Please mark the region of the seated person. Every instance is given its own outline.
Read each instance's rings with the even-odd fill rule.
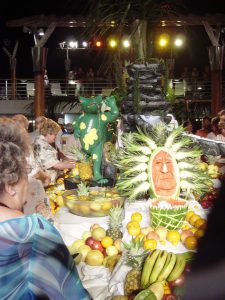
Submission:
[[[202,128],[197,130],[195,133],[197,135],[201,137],[202,137],[206,138],[209,133],[210,133],[211,129],[211,121],[210,117],[207,117],[207,116],[203,118],[202,121]]]
[[[219,125],[220,134],[217,135],[216,138],[217,141],[225,142],[225,122],[222,121],[222,123],[220,120]]]
[[[71,159],[67,159],[61,160],[58,159],[58,152],[53,146],[56,136],[60,129],[60,127],[54,120],[48,119],[40,126],[39,131],[40,135],[36,139],[34,145],[34,155],[39,164],[44,171],[48,173],[51,178],[51,182],[54,183],[57,178],[60,174],[60,171],[63,171],[65,169],[73,169],[75,166],[75,161]]]
[[[6,123],[0,122],[0,129],[0,221],[0,287],[0,299],[46,299],[85,300],[91,299],[83,287],[78,275],[74,262],[58,231],[43,217],[36,214],[24,216],[23,211],[28,185],[26,155],[29,150],[27,134],[23,129],[10,122]]]
[[[46,117],[42,116],[38,116],[35,120],[35,129],[34,131],[29,133],[29,136],[32,144],[33,144],[36,138],[39,134],[39,128],[44,121],[45,123]]]
[[[193,128],[192,122],[189,120],[188,120],[184,122],[183,125],[184,128],[186,132],[192,134]]]
[[[220,133],[219,128],[219,123],[220,119],[219,116],[215,116],[217,117],[212,118],[211,123],[211,131],[207,136],[207,138],[211,139],[216,140],[217,135]]]

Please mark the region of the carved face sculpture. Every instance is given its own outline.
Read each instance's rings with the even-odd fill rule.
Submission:
[[[176,162],[168,152],[163,150],[160,150],[155,156],[153,159],[152,164],[152,177],[155,191],[159,197],[161,196],[168,197],[174,194],[176,191],[177,184],[175,175],[177,170],[177,166]]]

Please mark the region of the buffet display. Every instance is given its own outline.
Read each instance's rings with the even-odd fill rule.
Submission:
[[[107,186],[108,178],[98,176],[96,169],[96,153],[91,152],[89,162],[93,169],[87,172],[89,177],[84,178],[79,168],[63,175],[56,186],[49,187],[47,191],[53,209],[57,216],[61,212],[70,213],[70,217],[78,221],[71,225],[71,232],[66,222],[64,234],[69,234],[70,243],[66,239],[69,251],[73,256],[83,283],[94,300],[117,299],[144,299],[157,300],[180,299],[185,278],[185,274],[190,271],[190,262],[197,247],[198,241],[204,234],[207,223],[207,214],[216,197],[217,190],[220,173],[215,161],[212,156],[204,157],[200,146],[193,142],[192,138],[184,133],[184,129],[181,125],[171,130],[163,121],[151,126],[151,130],[138,128],[136,132],[124,133],[122,137],[122,147],[115,150],[110,163],[117,167],[116,183],[114,187]],[[94,135],[87,143],[85,136],[89,134],[88,129],[81,121],[78,126],[80,131],[85,129],[85,135],[80,135],[86,142],[81,150],[87,155],[90,144],[96,147]],[[75,179],[76,189],[63,190],[63,178],[68,177]],[[78,156],[77,151],[73,151],[78,161],[82,164],[82,156]],[[106,185],[93,187],[93,182],[97,182]],[[101,290],[94,288],[93,279],[97,287],[104,285]],[[76,238],[72,239],[73,232],[77,228]],[[104,281],[99,279],[99,274],[103,274]],[[98,154],[104,156],[103,148]],[[95,137],[99,137],[98,130]],[[56,224],[61,231],[60,224]]]

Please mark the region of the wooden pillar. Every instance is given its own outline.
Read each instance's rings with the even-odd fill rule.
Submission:
[[[34,80],[35,94],[34,101],[35,113],[35,117],[41,116],[45,115],[45,102],[44,83],[44,72],[35,72],[34,75]]]
[[[35,108],[35,117],[41,116],[45,115],[45,103],[44,82],[44,73],[46,68],[47,52],[47,48],[34,46],[32,49],[33,67],[34,74],[35,88],[34,106]]]
[[[224,47],[222,46],[211,46],[209,49],[209,60],[211,71],[211,97],[212,101],[211,102],[211,106],[212,116],[216,116],[221,109],[222,107],[222,77],[223,61],[223,57]]]

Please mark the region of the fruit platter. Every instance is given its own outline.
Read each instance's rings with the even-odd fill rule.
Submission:
[[[115,188],[103,187],[89,187],[84,183],[79,183],[77,190],[69,190],[63,193],[62,196],[64,200],[64,203],[68,208],[71,213],[81,216],[88,217],[101,217],[109,215],[109,210],[114,206],[122,206],[124,202],[124,198],[120,196]]]
[[[213,188],[213,181],[220,175],[211,158],[206,163],[201,160],[202,150],[194,144],[191,139],[183,134],[184,130],[181,126],[169,132],[164,124],[159,124],[154,127],[150,133],[140,129],[136,132],[124,134],[122,138],[123,146],[117,153],[115,164],[119,170],[119,174],[115,187],[89,187],[85,182],[81,182],[75,190],[64,191],[61,195],[64,205],[61,214],[70,212],[74,219],[74,224],[65,223],[64,230],[62,235],[75,262],[82,282],[94,300],[159,300],[180,299],[185,278],[190,270],[190,262],[197,249],[199,240],[204,236],[207,224],[207,215],[209,206],[205,204],[206,199],[212,206],[216,192]],[[57,228],[62,233],[63,225]],[[72,239],[75,231],[77,237]]]

